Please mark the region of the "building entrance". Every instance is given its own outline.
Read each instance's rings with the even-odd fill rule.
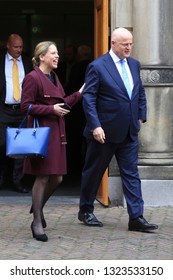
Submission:
[[[3,27],[0,31],[0,51],[3,52],[6,46],[6,41],[10,33],[18,33],[24,39],[24,52],[31,57],[32,57],[35,45],[40,41],[49,40],[55,41],[57,45],[60,57],[59,63],[63,62],[65,58],[64,52],[67,46],[71,45],[77,48],[80,46],[89,46],[91,50],[91,59],[93,58],[94,46],[94,4],[92,0],[83,1],[57,0],[42,1],[38,0],[22,1],[10,1],[6,0],[4,1],[0,0],[1,10],[0,9],[1,25]],[[76,156],[75,155],[75,150],[67,143],[68,174],[65,178],[65,186],[71,184],[75,194],[76,190],[79,186],[82,159]],[[80,135],[77,135],[77,127],[73,128],[72,122],[81,124],[81,120],[80,115],[75,113],[81,110],[81,104],[76,106],[70,114],[67,120],[67,126],[69,122],[68,135],[68,142],[71,143],[73,139],[78,139],[79,143],[75,145],[75,149],[81,148],[82,158],[84,155],[85,150],[84,143],[80,142],[82,138],[82,132],[79,131]],[[78,71],[78,75],[80,75],[84,68],[75,71],[76,74],[75,79],[81,79],[81,76],[77,77],[77,72]],[[70,91],[77,90],[73,84],[73,88],[67,90],[70,95]],[[72,184],[75,180],[76,184]]]

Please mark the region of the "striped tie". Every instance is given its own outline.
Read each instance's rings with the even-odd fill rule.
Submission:
[[[131,95],[132,93],[131,88],[128,76],[125,66],[125,62],[123,59],[121,60],[120,61],[122,72],[122,77],[123,81],[128,93],[128,94],[131,99]]]
[[[13,66],[12,71],[13,83],[13,87],[14,95],[13,95],[15,100],[18,101],[20,97],[20,90],[19,81],[18,68],[17,61],[14,57],[13,60]]]

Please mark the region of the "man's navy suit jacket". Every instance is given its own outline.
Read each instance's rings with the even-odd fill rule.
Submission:
[[[144,88],[140,76],[140,62],[130,57],[127,60],[132,76],[134,84],[131,100],[129,97],[121,77],[113,60],[108,52],[89,64],[86,72],[85,87],[83,93],[83,106],[87,122],[84,131],[84,136],[88,138],[93,138],[92,131],[97,127],[102,127],[105,133],[106,138],[106,142],[119,143],[124,140],[129,132],[132,139],[135,140],[140,129],[140,124],[139,120],[146,121],[146,98]]]

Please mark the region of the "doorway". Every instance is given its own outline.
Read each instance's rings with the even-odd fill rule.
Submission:
[[[49,40],[55,41],[57,45],[60,57],[60,61],[64,59],[64,50],[67,45],[74,45],[77,47],[80,45],[89,45],[92,50],[92,57],[94,52],[94,4],[92,0],[52,0],[42,1],[38,0],[22,1],[12,1],[6,0],[4,1],[0,0],[1,10],[0,9],[1,25],[4,27],[0,29],[0,47],[2,51],[5,47],[6,41],[10,33],[16,33],[20,34],[24,41],[24,52],[32,57],[35,45],[40,41]],[[63,184],[61,188],[63,194],[63,187],[65,194],[79,194],[80,174],[73,176],[73,172],[69,171],[69,175],[65,176]],[[78,165],[78,163],[74,161],[73,165]],[[8,4],[11,6],[9,11]]]
[[[3,26],[0,31],[0,42],[5,42],[9,34],[14,33],[19,33],[24,40],[25,52],[32,56],[34,47],[39,41],[48,40],[56,41],[60,56],[63,57],[63,50],[66,45],[73,44],[77,46],[81,44],[87,44],[94,48],[94,30],[93,0],[51,0],[47,1],[33,0],[28,1],[26,0],[20,1],[0,0],[1,10],[0,8],[1,26]],[[10,12],[8,6],[8,1],[10,6]]]

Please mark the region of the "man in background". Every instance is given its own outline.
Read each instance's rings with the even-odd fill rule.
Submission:
[[[63,87],[67,95],[67,89],[66,91],[68,84],[71,73],[72,68],[76,62],[77,48],[73,45],[69,45],[65,47],[64,51],[63,60],[58,63],[58,67],[59,68],[55,69],[55,73],[56,72]]]
[[[86,145],[85,140],[83,136],[83,132],[85,125],[85,117],[82,105],[82,100],[76,104],[74,110],[72,107],[71,113],[66,116],[66,122],[67,126],[66,130],[67,134],[67,155],[68,173],[74,174],[78,176],[82,174],[81,173],[83,166],[85,154]],[[88,65],[92,60],[92,50],[90,46],[86,45],[80,45],[77,49],[77,61],[72,68],[72,69],[68,84],[66,89],[68,94],[72,93],[82,86],[85,80],[85,75],[86,69]]]
[[[15,191],[24,193],[28,192],[27,188],[22,185],[23,171],[23,159],[16,159],[14,160],[6,157],[6,127],[18,127],[23,118],[20,108],[21,94],[21,88],[23,79],[28,72],[32,70],[32,62],[28,57],[23,55],[23,40],[20,35],[16,34],[11,34],[7,41],[7,50],[0,58],[0,186],[6,185],[12,183]],[[13,63],[17,63],[18,79],[18,97],[14,96],[14,89],[16,85],[13,82]]]

